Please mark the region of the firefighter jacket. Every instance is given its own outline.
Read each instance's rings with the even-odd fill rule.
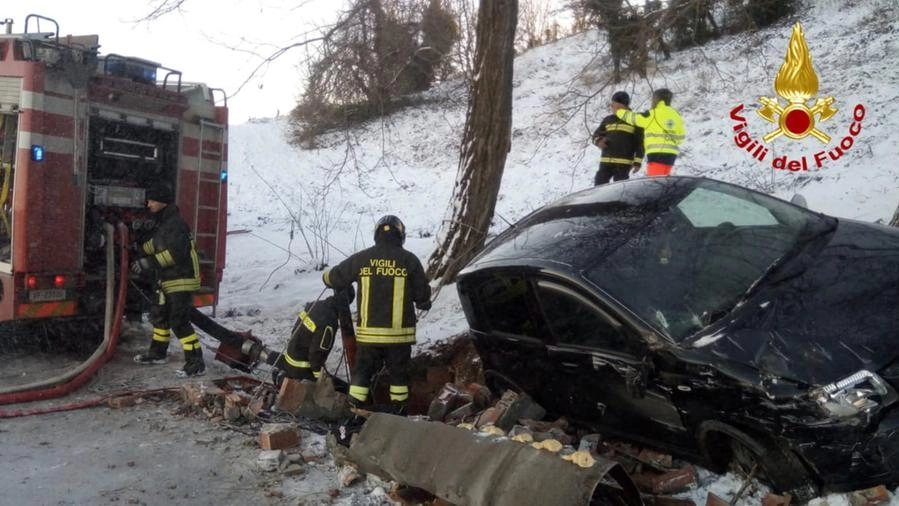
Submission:
[[[182,218],[176,205],[170,204],[155,214],[156,227],[151,238],[141,245],[141,249],[152,261],[156,268],[163,293],[186,292],[198,291],[200,285],[198,256],[188,226]]]
[[[629,166],[641,163],[644,155],[643,140],[643,130],[620,119],[613,113],[604,118],[592,135],[594,144],[604,138],[607,146],[602,149],[600,163],[604,165]]]
[[[683,121],[679,113],[663,101],[659,101],[651,110],[642,113],[638,113],[625,109],[616,110],[616,115],[625,122],[640,127],[644,130],[644,143],[645,153],[648,158],[655,154],[662,155],[677,156],[679,152],[679,146],[685,138],[685,131]]]
[[[356,341],[361,344],[414,344],[416,319],[413,304],[419,309],[429,309],[431,290],[421,263],[415,255],[399,246],[385,241],[352,255],[332,269],[323,273],[323,281],[327,286],[340,290],[354,282],[358,283],[357,294],[357,314]]]
[[[340,293],[336,296],[331,296],[314,303],[307,303],[300,313],[293,327],[287,350],[283,357],[288,366],[300,369],[313,369],[317,372],[324,364],[334,343],[336,331],[339,327],[345,336],[352,335],[353,329],[349,307],[345,294]]]

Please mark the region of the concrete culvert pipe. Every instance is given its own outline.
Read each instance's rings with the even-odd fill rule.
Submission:
[[[598,457],[592,467],[583,468],[562,459],[558,455],[507,439],[477,433],[441,423],[417,421],[393,415],[374,413],[366,422],[349,449],[349,457],[363,472],[375,474],[402,484],[423,489],[457,506],[491,505],[496,506],[519,506],[525,504],[562,504],[574,506],[598,504],[642,505],[638,490],[623,468],[616,462]]]

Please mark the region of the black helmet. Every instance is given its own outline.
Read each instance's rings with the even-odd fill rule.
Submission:
[[[611,100],[613,102],[617,102],[629,107],[630,98],[627,92],[623,91],[617,91],[612,95]]]
[[[157,182],[150,186],[145,192],[145,200],[151,200],[166,204],[172,204],[174,201],[174,192],[169,184],[162,182]]]
[[[397,245],[403,245],[405,238],[405,227],[402,221],[397,217],[393,215],[385,215],[378,220],[374,234],[374,239],[377,244],[386,239],[393,238],[397,243]]]

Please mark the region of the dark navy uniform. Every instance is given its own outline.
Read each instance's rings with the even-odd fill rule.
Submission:
[[[357,404],[367,402],[372,378],[382,365],[386,365],[390,380],[390,398],[400,412],[409,398],[409,369],[411,358],[411,347],[416,341],[416,309],[426,310],[430,308],[431,290],[420,260],[413,254],[402,247],[405,237],[405,227],[397,217],[389,215],[380,218],[375,231],[375,246],[356,253],[322,275],[325,285],[338,289],[345,288],[355,281],[358,294],[356,336],[358,347],[357,363],[351,375],[350,400]]]
[[[287,378],[313,380],[319,377],[333,346],[338,329],[345,335],[352,334],[353,326],[349,306],[353,299],[353,290],[351,286],[334,295],[313,303],[307,303],[294,324],[286,351],[274,365],[283,370]]]

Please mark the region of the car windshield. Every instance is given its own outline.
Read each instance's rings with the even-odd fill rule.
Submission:
[[[644,320],[675,340],[680,341],[731,311],[758,279],[768,273],[772,265],[782,266],[805,231],[820,229],[818,216],[778,200],[737,187],[712,181],[701,181],[689,191],[679,194],[672,204],[651,218],[613,251],[605,254],[584,272],[587,278],[633,311]]]
[[[537,258],[574,266],[582,266],[592,263],[595,258],[604,256],[642,227],[647,220],[669,205],[672,196],[694,186],[692,180],[673,185],[655,184],[651,181],[636,181],[629,185],[605,185],[571,195],[530,215],[493,240],[480,254],[481,258],[516,260]]]

